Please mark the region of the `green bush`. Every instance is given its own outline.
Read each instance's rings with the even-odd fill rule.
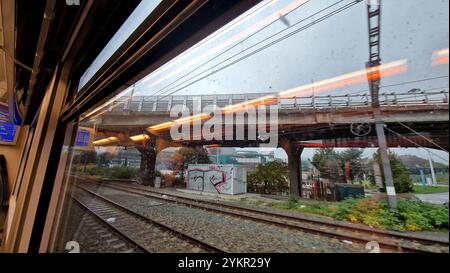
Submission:
[[[386,221],[380,217],[382,215],[390,217],[389,211],[385,210],[380,202],[374,199],[349,199],[344,201],[338,205],[338,210],[335,212],[334,217],[339,220],[347,220],[353,222],[360,222],[365,224],[371,227],[381,228],[385,228]]]
[[[105,168],[95,167],[89,168],[87,169],[87,173],[92,176],[96,176],[104,178],[117,179],[133,179],[137,177],[139,170],[140,169],[129,167],[119,166],[115,166],[111,168]]]
[[[288,184],[288,169],[285,163],[275,161],[264,164],[259,164],[255,172],[248,173],[247,178],[247,191],[252,192],[266,194],[279,194],[285,192],[289,189]]]
[[[294,210],[313,213],[331,217],[339,220],[365,224],[371,227],[385,229],[404,231],[404,230],[413,231],[449,229],[449,210],[447,206],[442,205],[438,205],[417,201],[402,200],[398,201],[398,214],[390,210],[387,202],[383,200],[379,200],[372,198],[362,198],[358,199],[350,198],[338,203],[320,202],[320,201],[301,204],[297,199],[291,199],[287,202],[272,204],[273,207],[284,209]]]
[[[108,177],[110,178],[117,179],[134,179],[138,174],[138,169],[136,168],[127,167],[119,166],[115,166],[110,169],[109,168],[109,173]]]
[[[87,172],[89,175],[94,176],[104,176],[105,174],[105,169],[103,168],[94,167],[89,169],[88,168]]]
[[[339,203],[337,210],[330,216],[332,216],[338,220],[347,220],[347,217],[350,213],[353,208],[357,205],[358,199],[350,198],[349,198]]]
[[[404,224],[404,229],[413,231],[420,230],[429,230],[449,227],[449,211],[448,207],[441,205],[436,205],[428,203],[423,202],[403,201],[398,201],[399,216]]]
[[[366,189],[378,189],[378,186],[373,183],[369,180],[362,180],[358,183],[361,185]]]
[[[290,209],[297,208],[299,205],[299,199],[297,197],[293,196],[291,196],[288,202],[288,208]]]
[[[380,201],[373,199],[367,198],[365,199],[349,199],[344,201],[338,205],[338,210],[332,215],[339,220],[347,220],[353,222],[360,222],[372,227],[381,228],[386,228],[396,230],[421,231],[422,230],[432,230],[449,227],[449,212],[448,207],[441,205],[435,205],[423,202],[402,200],[398,202],[398,213],[395,213],[390,210],[386,201]]]
[[[413,191],[413,181],[410,176],[410,174],[403,163],[398,156],[394,153],[389,153],[389,157],[392,173],[394,186],[397,193],[407,193]],[[374,160],[377,160],[381,168],[383,166],[380,155],[376,152],[373,156]]]

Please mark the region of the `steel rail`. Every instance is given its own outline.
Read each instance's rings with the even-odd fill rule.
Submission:
[[[228,204],[196,199],[154,191],[148,189],[144,190],[140,188],[126,186],[110,185],[101,184],[102,186],[108,187],[143,196],[174,203],[180,203],[184,205],[239,217],[265,223],[294,229],[329,237],[350,240],[360,243],[366,243],[375,240],[372,236],[376,234],[384,238],[376,238],[377,242],[385,249],[408,252],[430,252],[430,251],[386,241],[390,239],[414,241],[423,245],[435,244],[448,247],[448,242],[413,236],[375,229],[356,226],[349,226],[345,224],[328,222],[320,220],[303,217],[270,212],[247,208]],[[352,234],[327,230],[321,230],[320,228],[297,225],[304,223],[349,230]],[[298,222],[296,224],[292,224],[280,221],[281,219]],[[353,234],[359,234],[363,233],[370,236],[364,238]],[[249,215],[243,214],[235,211],[238,211],[253,214]],[[267,217],[278,218],[277,220],[267,218]],[[161,195],[167,195],[163,198]]]
[[[193,237],[175,229],[168,226],[152,219],[128,208],[123,205],[97,193],[92,191],[91,190],[77,184],[76,187],[107,203],[112,205],[116,207],[125,212],[152,224],[182,239],[190,242],[206,250],[221,253],[226,252],[207,243],[197,239]]]
[[[87,211],[97,219],[122,237],[129,243],[145,253],[150,253],[142,244],[134,240],[124,232],[117,228],[113,225],[104,219],[85,204],[77,198],[72,195],[68,196],[77,204],[85,210]]]

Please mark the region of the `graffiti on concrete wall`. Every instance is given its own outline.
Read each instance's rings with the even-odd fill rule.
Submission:
[[[188,189],[208,192],[225,193],[231,194],[232,186],[232,176],[233,168],[196,168],[187,171],[187,185]]]

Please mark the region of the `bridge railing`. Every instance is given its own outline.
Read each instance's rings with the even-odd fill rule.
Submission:
[[[300,109],[304,108],[311,109],[341,108],[346,107],[357,107],[368,106],[372,103],[370,94],[356,94],[317,96],[302,97],[282,100],[280,105],[282,109],[293,108]],[[438,92],[426,92],[394,93],[396,92],[388,93],[381,93],[379,101],[381,106],[410,105],[437,104],[448,104],[449,91],[440,91]]]
[[[200,112],[206,105],[215,105],[222,107],[235,104],[260,97],[266,96],[269,94],[234,94],[232,95],[205,95],[197,96],[193,95],[185,96],[172,96],[168,97],[146,96],[121,97],[106,107],[108,111],[115,112],[127,111],[142,112],[169,112],[173,105],[186,105],[191,111],[195,105]],[[350,107],[362,107],[371,105],[371,98],[369,93],[363,94],[327,95],[297,97],[279,100],[279,109],[328,109]],[[381,93],[379,101],[381,106],[440,104],[448,104],[449,94],[449,90],[445,90],[437,92],[419,92],[397,93]]]

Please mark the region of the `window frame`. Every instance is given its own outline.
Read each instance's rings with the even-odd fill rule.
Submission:
[[[83,112],[113,96],[151,72],[157,69],[221,27],[262,1],[263,0],[225,1],[218,6],[214,2],[205,0],[183,1],[164,0],[113,55],[88,83],[78,92],[78,83],[81,71],[73,71],[73,66],[70,72],[66,102],[61,112],[59,120],[64,133],[64,139],[60,140],[60,147],[54,151],[59,152],[58,163],[54,167],[47,166],[47,172],[46,177],[51,180],[44,183],[54,185],[44,193],[50,196],[45,212],[37,216],[45,223],[41,233],[35,232],[32,239],[34,243],[29,249],[40,252],[54,251],[56,243],[60,234],[59,225],[64,208],[64,202],[66,190],[69,186],[66,172],[71,163],[71,146],[75,139],[78,126],[76,122]],[[141,66],[148,56],[152,54],[154,47],[165,41],[167,37],[180,27],[193,30],[193,34],[180,37],[181,42],[168,50],[164,56],[160,56],[149,65]],[[192,19],[205,23],[192,26],[186,26],[186,21]],[[148,33],[158,32],[157,39],[146,41]],[[165,24],[158,29],[157,20],[172,22],[169,25]],[[61,159],[61,153],[64,146],[69,147],[68,153]],[[116,66],[123,59],[128,60],[122,65]],[[111,79],[116,82],[111,85]]]

